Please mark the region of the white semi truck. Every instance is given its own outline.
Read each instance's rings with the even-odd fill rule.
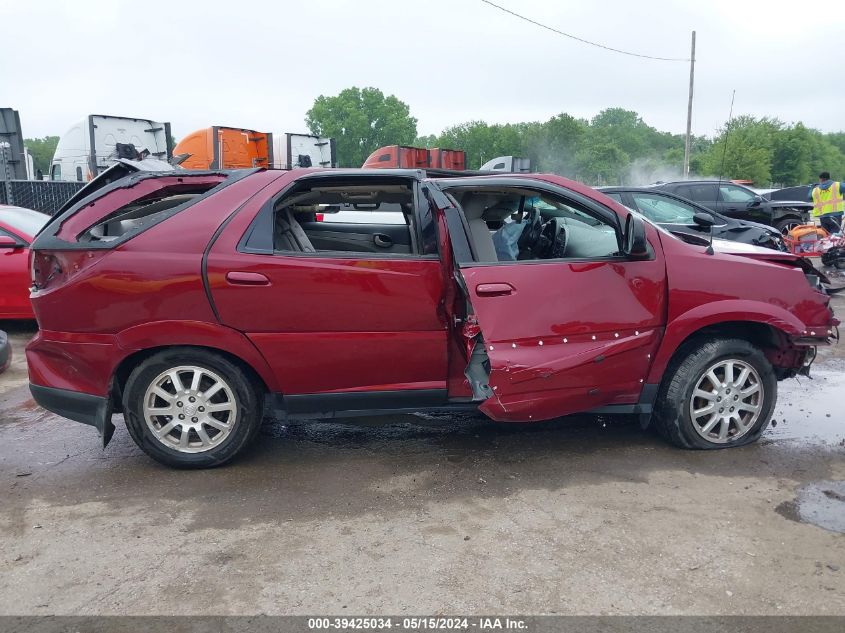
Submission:
[[[170,124],[139,118],[104,115],[90,115],[75,124],[60,138],[50,168],[49,179],[56,181],[89,181],[120,159],[139,160],[148,157],[168,162],[172,157],[173,145]]]

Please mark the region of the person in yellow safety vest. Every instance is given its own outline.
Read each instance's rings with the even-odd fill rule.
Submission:
[[[813,207],[812,215],[814,220],[818,220],[822,227],[830,233],[839,233],[842,229],[842,222],[845,211],[845,199],[843,199],[843,191],[842,182],[832,181],[828,172],[822,172],[819,176],[819,184],[812,189],[811,196]]]

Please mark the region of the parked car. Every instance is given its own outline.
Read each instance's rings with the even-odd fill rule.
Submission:
[[[420,170],[322,170],[144,173],[122,163],[93,183],[49,222],[33,243],[33,304],[41,330],[27,346],[31,393],[40,405],[65,417],[97,427],[106,443],[113,433],[112,411],[122,411],[132,439],[154,459],[178,467],[209,467],[229,461],[255,437],[265,410],[287,419],[427,409],[480,411],[497,421],[534,422],[582,411],[637,414],[678,447],[708,449],[743,445],[758,439],[771,420],[778,380],[808,371],[817,346],[832,343],[837,325],[821,276],[799,256],[749,245],[728,243],[738,254],[685,243],[598,191],[555,175],[519,174],[430,178]],[[394,204],[407,223],[333,225],[314,221],[314,207],[344,203]],[[506,234],[519,253],[513,260],[500,260],[495,246]],[[404,238],[380,243],[374,237],[393,231]]]
[[[651,188],[615,187],[601,187],[600,191],[624,205],[639,212],[653,222],[658,224],[670,232],[687,234],[699,237],[709,238],[711,234],[715,238],[741,242],[781,250],[787,250],[783,238],[777,229],[764,224],[734,219],[668,192]]]
[[[10,366],[12,357],[12,348],[7,335],[4,331],[0,330],[0,375]]]
[[[784,235],[797,226],[810,222],[812,206],[806,199],[793,201],[768,199],[757,194],[748,187],[727,181],[709,180],[692,180],[688,181],[664,182],[653,185],[655,189],[666,191],[699,204],[710,210],[735,219],[745,220],[771,226],[777,229]]]
[[[50,216],[33,210],[14,206],[0,205],[0,319],[34,319],[29,296],[31,277],[29,261],[29,246],[37,232],[46,224]]]
[[[811,194],[814,184],[808,184],[777,189],[761,194],[767,199],[775,201],[800,201],[809,202],[811,199]]]

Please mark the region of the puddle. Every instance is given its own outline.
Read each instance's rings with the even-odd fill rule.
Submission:
[[[781,381],[778,385],[779,393],[772,424],[764,437],[771,441],[790,440],[808,443],[845,447],[845,414],[842,409],[845,402],[845,367],[838,363],[832,366],[829,362],[825,368],[815,368],[811,371],[813,378],[800,377]]]
[[[783,516],[791,520],[812,524],[827,530],[839,533],[845,533],[845,481],[822,481],[810,484],[801,488],[795,501],[786,502],[777,507],[777,512]]]

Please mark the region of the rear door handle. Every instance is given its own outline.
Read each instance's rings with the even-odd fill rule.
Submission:
[[[375,234],[373,238],[375,244],[380,247],[385,248],[391,247],[393,245],[393,241],[388,235],[382,234]]]
[[[484,283],[476,286],[476,293],[480,296],[503,296],[512,294],[516,289],[511,284],[503,282],[495,282],[493,283]]]
[[[260,273],[239,271],[231,271],[226,273],[226,280],[233,285],[262,285],[266,286],[271,285],[269,278]]]

